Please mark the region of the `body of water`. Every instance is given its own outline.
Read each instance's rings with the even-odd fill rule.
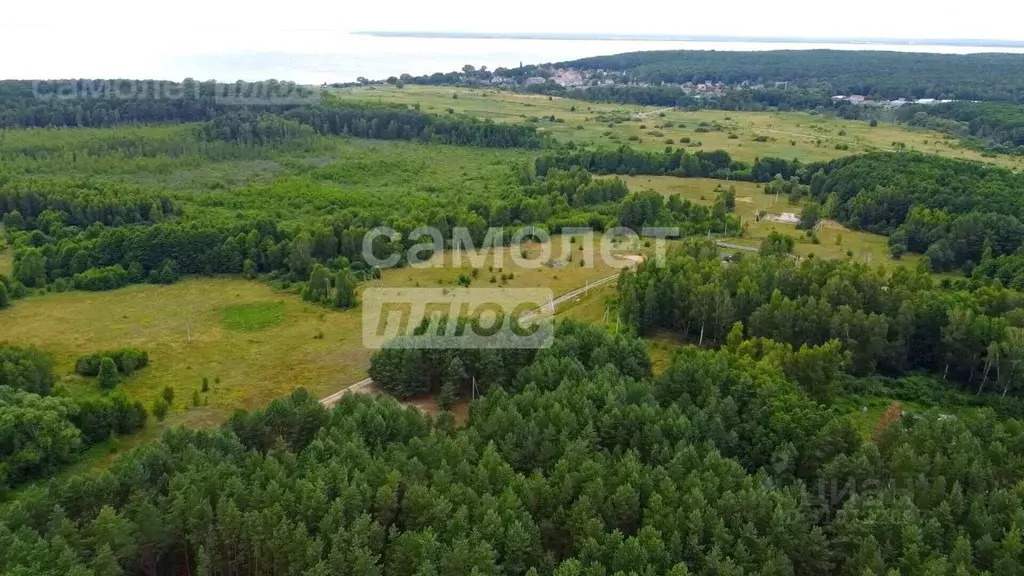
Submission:
[[[334,31],[317,30],[231,36],[212,33],[192,39],[91,37],[85,42],[67,44],[66,39],[40,37],[33,33],[11,33],[0,36],[0,78],[38,79],[43,78],[151,78],[175,80],[191,77],[199,80],[216,79],[221,81],[279,79],[313,84],[352,81],[361,76],[376,80],[405,73],[416,75],[456,70],[467,64],[492,68],[569,60],[590,56],[649,50],[716,50],[729,51],[807,49],[886,50],[909,52],[954,53],[1003,52],[1024,53],[1024,48],[970,46],[755,42],[717,42],[624,40],[382,37]]]

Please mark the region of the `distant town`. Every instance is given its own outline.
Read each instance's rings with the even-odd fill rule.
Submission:
[[[571,68],[540,67],[531,67],[534,75],[523,77],[516,74],[517,70],[500,68],[488,73],[485,66],[479,70],[463,70],[459,83],[509,88],[522,87],[539,87],[551,83],[566,88],[584,89],[599,86],[625,85],[641,87],[656,86],[678,87],[682,93],[698,98],[722,96],[731,91],[777,89],[787,90],[790,82],[756,82],[744,81],[734,84],[728,84],[721,81],[687,82],[679,84],[667,83],[654,84],[634,81],[626,74],[618,71],[594,70],[582,70]],[[930,98],[910,99],[906,98],[882,99],[856,94],[831,96],[831,100],[837,104],[846,103],[871,107],[896,108],[911,104],[927,105],[951,102],[955,100]]]

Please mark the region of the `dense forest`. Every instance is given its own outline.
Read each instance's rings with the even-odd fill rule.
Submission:
[[[778,354],[788,375],[819,401],[828,401],[835,394],[838,374],[824,371],[825,365],[839,366],[859,377],[879,373],[898,376],[917,370],[930,371],[974,394],[990,389],[1004,395],[1024,395],[1024,295],[1015,290],[992,286],[977,288],[965,281],[941,287],[929,274],[898,267],[890,271],[853,262],[810,258],[802,261],[774,256],[744,256],[723,266],[713,244],[700,241],[670,255],[664,266],[644,265],[620,278],[619,296],[621,319],[645,335],[661,329],[675,332],[699,343],[732,345],[749,337],[761,354]]]
[[[1024,203],[1020,194],[1024,181],[1020,174],[982,164],[913,153],[877,153],[841,159],[820,165],[808,165],[800,178],[809,194],[823,205],[823,213],[853,227],[889,235],[895,257],[908,250],[927,255],[932,269],[941,271],[961,268],[967,273],[981,260],[987,249],[997,256],[1016,252],[1024,241]]]
[[[404,236],[397,244],[381,237],[380,258],[418,242],[407,233],[424,224],[446,231],[457,225],[469,228],[479,245],[489,226],[519,227],[540,224],[556,232],[564,226],[590,226],[601,230],[615,223],[619,202],[627,193],[623,184],[611,188],[581,172],[565,179],[538,179],[514,160],[488,163],[486,170],[499,173],[474,186],[470,195],[462,184],[452,191],[435,184],[419,186],[417,194],[365,194],[337,183],[381,174],[371,152],[329,137],[336,135],[387,141],[402,140],[468,147],[531,148],[545,143],[533,126],[486,122],[464,117],[440,117],[403,106],[326,105],[319,107],[296,107],[274,115],[233,107],[207,121],[176,126],[128,127],[88,131],[53,130],[12,132],[0,140],[0,217],[15,259],[13,278],[1,278],[8,297],[20,298],[29,289],[107,290],[138,282],[169,283],[183,275],[210,274],[270,275],[270,280],[306,281],[318,263],[336,271],[350,268],[358,279],[372,273],[362,256],[362,237],[373,227],[388,224]],[[139,182],[135,174],[189,169],[210,162],[279,161],[292,177],[242,186],[218,184],[205,196],[188,189],[170,191],[160,182]],[[301,156],[337,153],[339,145],[358,155],[362,176],[342,165],[308,164]],[[483,153],[465,152],[466,160],[478,164]],[[419,168],[395,167],[398,174],[412,176]],[[397,198],[410,210],[395,212]],[[451,155],[438,146],[437,159]],[[401,161],[418,165],[420,157]]]
[[[986,165],[911,153],[874,153],[814,164],[763,157],[750,164],[735,160],[725,151],[695,152],[669,147],[663,152],[643,152],[628,148],[589,150],[567,148],[540,156],[516,170],[510,162],[499,195],[482,188],[468,201],[427,192],[422,197],[403,195],[403,202],[423,208],[397,216],[387,198],[340,193],[332,186],[336,168],[294,165],[303,178],[250,185],[231,193],[200,196],[99,176],[119,162],[190,162],[197,157],[249,158],[336,147],[308,126],[336,122],[328,132],[362,124],[359,115],[349,120],[336,108],[333,113],[301,124],[278,116],[231,114],[206,123],[186,125],[174,133],[155,129],[66,138],[49,145],[44,138],[12,139],[0,149],[9,169],[0,173],[0,214],[15,257],[14,278],[0,278],[9,299],[24,296],[28,289],[106,290],[138,282],[169,283],[186,274],[241,274],[289,283],[306,281],[320,264],[333,279],[338,271],[349,269],[357,279],[374,273],[362,257],[362,235],[383,223],[403,234],[400,241],[379,238],[374,252],[380,257],[402,252],[417,241],[408,234],[422,224],[445,230],[464,225],[479,246],[489,227],[542,226],[555,233],[568,226],[588,226],[600,231],[613,226],[677,226],[686,234],[739,231],[742,223],[732,213],[723,187],[720,206],[702,206],[680,199],[628,190],[620,181],[593,178],[592,174],[660,174],[762,182],[766,194],[784,193],[796,204],[811,202],[821,217],[834,218],[854,228],[889,235],[895,257],[907,251],[927,254],[933,270],[972,269],[990,252],[990,259],[1014,254],[1024,240],[1024,207],[1017,192],[1024,184],[1019,175]],[[67,167],[85,175],[72,177],[52,175]]]
[[[81,474],[43,484],[0,508],[0,566],[15,574],[556,574],[560,576],[591,574],[844,574],[1014,575],[1023,569],[1018,525],[1021,423],[984,412],[952,419],[933,413],[882,418],[867,442],[849,421],[810,399],[774,358],[744,344],[715,351],[682,349],[662,374],[653,378],[642,346],[631,337],[613,336],[596,327],[562,324],[554,348],[540,352],[507,388],[495,388],[473,406],[469,424],[455,429],[447,412],[431,420],[388,400],[348,395],[330,412],[301,390],[261,411],[238,414],[219,430],[175,430],[121,458],[109,472]]]
[[[649,83],[722,82],[726,84],[788,82],[807,87],[823,87],[829,96],[835,94],[857,94],[887,98],[924,98],[1024,102],[1024,57],[1012,54],[981,54],[959,55],[875,51],[801,50],[744,52],[686,51],[638,52],[593,57],[553,64],[558,67],[621,72],[632,81]]]
[[[963,138],[980,149],[994,153],[1024,154],[1024,108],[1010,104],[986,102],[954,102],[920,106],[909,106],[898,109],[897,120],[915,126],[936,130],[958,138]]]
[[[444,117],[428,114],[403,106],[370,105],[347,102],[317,94],[295,103],[284,99],[281,104],[269,97],[264,103],[256,96],[234,102],[218,92],[236,86],[186,81],[175,85],[177,98],[150,91],[118,98],[101,91],[112,87],[101,81],[79,80],[67,84],[39,85],[25,81],[0,81],[0,128],[31,127],[108,127],[117,125],[207,122],[198,129],[204,139],[255,144],[276,144],[297,138],[308,138],[308,132],[292,123],[297,123],[323,135],[350,135],[363,138],[415,140],[460,145],[539,148],[545,141],[532,125],[494,124],[464,115]],[[238,93],[246,94],[260,87],[272,95],[305,89],[294,85],[271,83],[239,86]],[[170,84],[151,81],[123,81],[132,87],[138,82],[152,90]],[[61,97],[60,88],[67,85],[76,86],[71,97]]]
[[[87,466],[86,452],[117,451],[119,436],[135,434],[183,402],[169,385],[146,407],[118,385],[132,375],[166,369],[159,356],[128,342],[62,354],[0,339],[0,573],[16,575],[295,575],[810,576],[1014,576],[1024,573],[1024,248],[1024,176],[992,166],[905,152],[871,153],[816,164],[770,157],[742,163],[723,151],[588,149],[552,141],[529,124],[497,124],[450,112],[436,116],[408,106],[360,105],[317,96],[314,103],[227,106],[216,84],[185,81],[180,98],[62,98],[62,83],[0,82],[0,147],[0,216],[12,274],[0,274],[0,310],[47,292],[112,290],[134,283],[169,284],[186,275],[233,275],[269,283],[321,316],[358,305],[357,283],[382,277],[363,251],[368,231],[390,226],[368,246],[380,260],[422,242],[417,227],[466,228],[478,247],[491,227],[504,227],[501,243],[522,229],[678,227],[690,239],[620,275],[605,323],[557,321],[551,348],[430,349],[393,342],[370,357],[368,373],[385,396],[344,395],[329,408],[295,382],[292,394],[253,412],[238,411],[218,428],[170,428],[104,466]],[[952,58],[939,75],[931,56],[878,54],[875,66],[845,53],[809,51],[786,63],[773,54],[651,53],[587,59],[583,65],[628,71],[637,82],[670,82],[683,77],[758,81],[792,73],[797,87],[773,101],[738,100],[736,105],[781,107],[822,89],[884,95],[897,89],[1018,101],[1022,93],[1016,61],[993,55]],[[908,250],[926,255],[915,268],[793,256],[794,239],[773,231],[756,254],[724,255],[706,234],[742,234],[732,180],[751,182],[799,207],[809,236],[821,217],[887,236],[895,259]],[[628,186],[619,175],[664,175],[721,180],[705,204]],[[949,128],[982,141],[1010,142],[1012,119],[994,106],[975,118],[936,107]],[[395,399],[435,395],[436,413],[401,406]],[[76,91],[114,89],[79,81]],[[955,269],[966,277],[930,274]]]
[[[534,163],[537,176],[545,176],[551,168],[567,169],[571,167],[578,167],[597,174],[646,175],[670,175],[682,177],[701,177],[744,181],[767,182],[779,174],[788,179],[796,174],[803,165],[797,161],[791,161],[775,158],[760,158],[752,164],[734,160],[728,152],[723,150],[689,152],[683,148],[666,147],[663,152],[646,152],[623,145],[613,149],[563,149],[555,153],[540,155]]]

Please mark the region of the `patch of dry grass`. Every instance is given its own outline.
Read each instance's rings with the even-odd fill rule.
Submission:
[[[625,144],[646,150],[661,150],[667,145],[682,146],[685,138],[702,145],[688,150],[726,150],[735,158],[749,162],[758,157],[772,156],[809,162],[828,160],[852,154],[893,149],[898,146],[948,157],[976,160],[1024,170],[1024,158],[1005,155],[990,159],[935,131],[914,129],[884,122],[875,127],[863,122],[804,112],[739,112],[712,110],[690,111],[668,110],[659,115],[660,107],[606,104],[480,88],[461,88],[407,85],[403,88],[375,85],[332,90],[339,98],[388,103],[419,104],[424,111],[444,115],[450,110],[500,122],[525,122],[535,119],[539,130],[553,134],[560,141],[611,147]],[[618,114],[621,121],[609,121],[611,114]],[[710,131],[696,132],[703,123]],[[632,118],[638,113],[647,115],[642,118]]]

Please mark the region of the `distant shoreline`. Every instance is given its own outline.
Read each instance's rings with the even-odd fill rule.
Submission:
[[[406,31],[357,31],[351,33],[357,35],[385,37],[473,39],[548,40],[640,41],[719,42],[815,44],[871,45],[980,47],[1003,48],[1024,48],[1024,40],[950,39],[859,38],[799,37],[760,37],[705,35],[568,33],[497,33]]]

